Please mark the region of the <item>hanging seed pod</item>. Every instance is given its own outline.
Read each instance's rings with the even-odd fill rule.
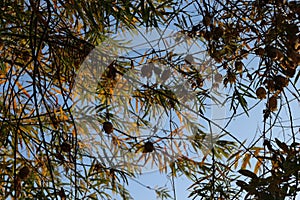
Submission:
[[[214,89],[218,89],[219,87],[219,83],[215,82],[212,84],[212,88]]]
[[[265,50],[263,48],[259,48],[255,50],[255,54],[259,56],[263,56],[265,52]]]
[[[225,87],[227,87],[228,82],[228,78],[225,78],[223,81],[224,88]]]
[[[113,63],[109,65],[108,68],[108,69],[106,73],[107,78],[114,80],[116,79],[117,74],[117,70],[114,65],[114,63]]]
[[[191,88],[194,89],[198,86],[197,85],[194,81],[191,85]]]
[[[109,134],[113,132],[113,126],[111,122],[106,121],[106,122],[103,123],[103,129],[105,133]]]
[[[214,36],[212,36],[214,40],[218,40],[220,38],[224,35],[224,31],[223,28],[219,27],[215,27],[213,31],[212,30],[213,35]]]
[[[244,64],[240,61],[236,61],[235,64],[235,70],[239,73],[241,73],[243,70]]]
[[[283,53],[278,49],[274,47],[268,47],[270,48],[266,48],[266,50],[265,50],[267,54],[267,56],[274,60],[277,60],[282,61],[284,57]]]
[[[292,78],[295,74],[296,73],[296,69],[294,68],[286,67],[288,68],[284,69],[283,74],[287,76],[288,78]]]
[[[143,66],[141,69],[141,76],[143,77],[150,78],[152,76],[152,72],[154,68],[154,64],[153,63],[149,63],[144,65]]]
[[[212,21],[212,17],[208,14],[206,14],[203,18],[203,22],[204,26],[209,26],[210,25]]]
[[[249,53],[249,51],[244,49],[243,48],[240,52],[240,55],[245,58],[247,58],[247,57]]]
[[[276,51],[276,49],[272,47],[268,47],[270,48],[266,48],[265,51],[268,57],[270,57],[270,58],[275,60],[276,56],[277,56]]]
[[[216,73],[218,74],[215,74],[214,78],[215,82],[220,83],[222,82],[223,78],[221,74],[220,73]]]
[[[275,84],[273,80],[269,79],[268,79],[264,81],[264,83],[266,86],[266,87],[269,91],[270,92],[274,92],[275,90]]]
[[[54,156],[60,161],[63,162],[65,160],[63,155],[62,154],[58,152],[58,154],[57,152]]]
[[[154,146],[152,142],[151,141],[147,141],[144,145],[143,153],[149,153],[154,151]]]
[[[27,179],[30,173],[30,168],[27,166],[22,167],[19,171],[18,176],[21,180]]]
[[[264,116],[263,114],[264,121],[264,123],[269,116],[270,116],[270,110],[269,109],[265,109],[264,111],[263,109]]]
[[[277,49],[276,52],[276,60],[282,61],[284,58],[284,54],[282,53],[283,52]]]
[[[60,149],[64,152],[70,152],[71,150],[71,145],[67,142],[63,142],[60,147],[62,148]]]
[[[60,196],[61,200],[66,200],[66,195],[63,187],[60,188],[62,189],[58,191],[58,195]]]
[[[289,80],[285,77],[281,75],[278,75],[273,78],[275,85],[275,90],[279,90],[282,91],[284,87],[288,86],[289,82]]]
[[[171,70],[169,69],[165,69],[167,70],[164,70],[161,76],[161,80],[166,81],[168,78],[169,80],[169,78],[171,74]]]
[[[185,58],[186,59],[184,59],[187,64],[193,64],[194,63],[194,59],[192,55],[188,54]]]
[[[227,77],[228,81],[230,84],[234,84],[236,81],[236,77],[234,73],[230,71],[227,72]]]
[[[204,85],[204,79],[199,77],[199,78],[196,79],[196,83],[198,88],[202,88]]]
[[[270,97],[267,105],[268,109],[272,112],[277,110],[277,97],[273,95],[271,98]]]
[[[97,172],[101,171],[102,170],[106,168],[100,163],[96,163],[94,166],[93,170]]]
[[[266,97],[266,91],[263,87],[259,87],[256,91],[257,98],[260,99],[265,99]]]
[[[159,76],[161,74],[162,70],[162,69],[158,67],[154,67],[153,70],[155,74]]]

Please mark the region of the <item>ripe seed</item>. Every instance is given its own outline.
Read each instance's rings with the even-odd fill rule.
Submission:
[[[256,91],[257,98],[260,99],[265,99],[266,97],[266,91],[263,87],[259,87]]]
[[[270,92],[274,92],[275,90],[275,84],[273,80],[269,79],[268,79],[264,81],[264,83],[266,86],[266,87],[269,91]]]
[[[112,64],[108,66],[107,77],[107,78],[115,80],[117,75],[117,69],[114,67],[113,62]]]
[[[211,23],[212,19],[209,15],[205,15],[203,19],[203,23],[205,26],[209,26]]]
[[[288,86],[289,82],[289,80],[283,76],[282,75],[278,75],[274,77],[275,87],[276,90],[281,90],[285,87]]]
[[[266,51],[262,48],[259,48],[255,50],[255,54],[261,56],[263,56],[265,52]]]
[[[67,142],[63,142],[61,145],[61,150],[64,152],[70,152],[71,150],[71,145]]]
[[[106,122],[103,123],[103,129],[105,132],[105,133],[109,134],[113,132],[113,126],[111,122],[106,121]]]
[[[235,68],[238,73],[241,73],[243,70],[243,63],[240,61],[236,61],[235,64]]]
[[[154,69],[153,70],[156,75],[160,75],[162,71],[163,70],[158,67],[154,67]]]
[[[149,64],[145,64],[141,69],[141,76],[144,77],[150,78],[152,76],[152,72],[154,68],[154,64],[152,63],[147,63]]]
[[[28,166],[25,166],[23,167],[19,170],[18,177],[22,180],[26,179],[26,177],[27,179],[30,173],[30,170]]]
[[[63,187],[62,186],[60,191],[58,191],[58,195],[60,196],[61,200],[65,200],[66,199],[66,195]]]
[[[236,78],[235,74],[229,71],[228,70],[227,76],[229,83],[232,84],[236,82]]]
[[[101,163],[96,163],[94,166],[94,171],[100,172],[99,171],[105,168]]]
[[[194,59],[192,55],[188,54],[185,58],[185,62],[188,64],[192,64],[194,61]]]
[[[266,49],[266,52],[268,56],[272,59],[282,61],[284,57],[283,53],[278,49],[274,47],[270,47]]]
[[[64,156],[60,153],[56,153],[55,156],[59,161],[64,161]]]
[[[223,36],[224,34],[224,30],[220,27],[215,27],[215,29],[213,31],[213,39],[217,40]]]
[[[295,74],[296,73],[296,69],[294,68],[286,67],[288,68],[284,69],[283,74],[285,74],[288,78],[292,78]]]
[[[215,82],[220,83],[222,82],[222,75],[220,73],[216,73],[218,74],[215,74],[214,78]]]
[[[250,52],[244,49],[243,48],[240,52],[240,55],[243,57],[247,57],[249,53]]]
[[[161,76],[161,80],[165,81],[169,78],[171,74],[171,70],[169,69],[165,69],[167,70],[164,70]]]
[[[154,146],[152,142],[148,141],[144,144],[144,148],[143,153],[149,153],[154,151]]]
[[[269,100],[267,105],[269,110],[272,111],[272,112],[277,110],[277,98],[274,96],[272,96]]]
[[[200,88],[203,87],[204,83],[204,79],[203,79],[199,77],[199,78],[196,79],[197,88],[198,87]]]
[[[227,87],[228,82],[228,78],[225,78],[223,81],[224,88],[225,87]]]

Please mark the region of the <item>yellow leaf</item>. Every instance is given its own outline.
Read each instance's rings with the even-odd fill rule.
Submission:
[[[177,111],[176,112],[176,113],[180,122],[181,124],[183,120],[182,119],[181,113]]]
[[[137,97],[135,103],[136,101],[136,113],[138,113],[138,109],[139,111],[138,106],[138,99]]]
[[[248,166],[246,165],[250,165],[250,161],[249,163],[251,156],[250,154],[245,154],[241,168],[244,169]]]
[[[75,137],[76,136],[76,132],[74,128],[72,131],[72,136]]]
[[[235,170],[238,166],[238,161],[240,157],[240,153],[237,153],[235,157],[236,157],[234,166]]]
[[[257,174],[259,169],[260,169],[260,167],[263,161],[261,158],[258,158],[258,160],[256,164],[254,169],[254,173]]]
[[[21,91],[29,98],[31,97],[27,91],[27,90],[23,88],[21,84],[20,85],[19,81],[17,81],[16,84]]]

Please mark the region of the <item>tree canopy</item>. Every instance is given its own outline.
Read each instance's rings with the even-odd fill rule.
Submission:
[[[171,177],[171,188],[161,187],[153,189],[160,199],[176,199],[174,180],[179,177],[184,177],[194,183],[189,187],[190,199],[274,199],[296,198],[299,188],[299,88],[300,40],[299,27],[300,3],[296,1],[275,0],[261,1],[230,1],[222,0],[184,1],[180,0],[154,1],[46,0],[42,1],[26,0],[2,0],[0,4],[0,87],[0,127],[1,176],[0,193],[1,199],[111,199],[115,197],[122,199],[131,199],[129,179],[138,180],[138,175],[155,170]],[[248,126],[254,133],[254,139],[241,140],[241,126]],[[249,126],[252,115],[259,121],[258,128]]]

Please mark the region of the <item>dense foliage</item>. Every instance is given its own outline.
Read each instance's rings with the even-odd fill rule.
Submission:
[[[265,1],[227,1],[223,0],[207,1],[153,1],[47,0],[43,1],[25,0],[2,0],[0,4],[0,117],[0,160],[0,195],[2,199],[110,199],[116,195],[123,199],[131,199],[129,179],[135,179],[146,170],[157,169],[160,173],[170,175],[172,181],[182,175],[193,182],[190,188],[190,198],[209,199],[283,199],[296,196],[299,189],[299,137],[298,112],[299,92],[300,36],[299,32],[300,4],[296,1],[273,0]],[[138,32],[143,28],[148,31],[152,28],[168,38],[159,38],[165,44],[156,46],[151,43],[150,48],[129,51],[125,48],[130,42],[113,36],[131,33],[133,38],[144,33]],[[229,127],[243,116],[247,118],[253,115],[261,119],[259,126],[263,128],[258,131],[254,141],[241,141],[237,131]],[[228,111],[222,116],[225,123],[221,125],[214,119],[210,111],[212,103],[222,105]],[[172,188],[163,187],[154,189],[160,199],[177,198],[174,184]],[[186,52],[177,52],[176,47],[188,45]],[[261,108],[260,113],[250,112],[257,107]],[[219,133],[213,134],[212,126]],[[150,37],[145,40],[150,43]]]

